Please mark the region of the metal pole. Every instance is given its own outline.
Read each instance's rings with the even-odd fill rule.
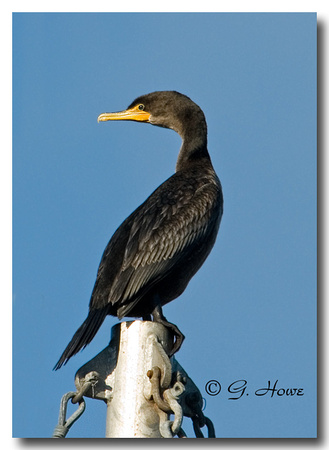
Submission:
[[[191,417],[197,437],[204,437],[200,428],[206,425],[208,429],[208,437],[216,437],[211,420],[203,415],[202,408],[203,402],[201,393],[184,369],[173,356],[170,360],[167,351],[172,348],[172,337],[168,329],[161,324],[153,321],[135,321],[123,322],[112,327],[112,334],[110,344],[97,355],[78,370],[75,377],[75,383],[77,390],[71,403],[76,403],[81,400],[83,396],[105,401],[107,405],[106,430],[106,438],[171,438],[178,434],[180,438],[186,436],[181,428],[183,416]]]
[[[163,421],[167,418],[166,414],[158,409],[152,397],[152,384],[148,375],[149,371],[155,367],[159,367],[161,373],[160,388],[163,392],[170,387],[172,376],[172,365],[167,354],[172,345],[172,337],[166,327],[156,322],[135,320],[137,321],[122,322],[112,327],[112,334],[109,346],[80,368],[76,374],[75,381],[78,392],[83,391],[89,380],[97,380],[83,395],[107,402],[106,437],[123,438],[137,437],[150,438],[162,438],[166,433],[160,431]]]
[[[125,438],[135,437],[146,438],[161,438],[159,427],[159,417],[153,403],[145,399],[145,386],[149,386],[150,382],[147,376],[147,370],[156,364],[150,360],[154,358],[152,354],[154,343],[159,341],[164,349],[168,350],[170,340],[168,331],[163,325],[148,321],[136,321],[132,322],[123,322],[115,331],[120,333],[120,340],[113,390],[113,395],[107,404],[106,437]]]

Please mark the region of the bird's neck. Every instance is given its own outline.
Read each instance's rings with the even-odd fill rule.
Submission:
[[[184,133],[180,133],[183,142],[179,153],[176,165],[176,172],[187,169],[196,163],[199,163],[203,161],[206,163],[211,163],[209,154],[207,148],[207,129],[205,123],[204,126],[200,127],[190,128]]]

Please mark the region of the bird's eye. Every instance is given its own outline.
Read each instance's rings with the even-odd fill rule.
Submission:
[[[139,110],[144,110],[144,105],[142,104],[141,103],[138,107]]]

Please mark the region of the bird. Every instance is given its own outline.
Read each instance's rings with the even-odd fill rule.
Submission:
[[[133,212],[126,218],[113,235],[105,249],[101,259],[89,305],[89,312],[87,318],[73,336],[54,368],[56,370],[63,366],[70,358],[88,345],[92,340],[101,326],[107,315],[115,316],[120,320],[126,317],[140,318],[161,323],[172,332],[173,342],[169,357],[178,351],[185,337],[176,325],[168,321],[163,314],[162,307],[177,298],[183,293],[191,279],[204,263],[214,245],[218,232],[223,212],[223,196],[221,184],[212,164],[207,147],[207,126],[205,116],[201,108],[187,96],[175,91],[158,91],[137,97],[126,110],[98,115],[98,122],[123,120],[140,122],[171,129],[178,133],[183,141],[179,151],[174,174],[165,181]]]

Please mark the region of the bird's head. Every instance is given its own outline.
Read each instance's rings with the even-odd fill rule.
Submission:
[[[205,119],[202,110],[188,97],[175,91],[158,91],[141,96],[135,99],[126,110],[118,112],[101,114],[98,118],[98,122],[102,121],[117,120],[129,120],[150,123],[159,126],[173,129],[183,137],[187,124],[195,125],[200,122],[205,125]]]

